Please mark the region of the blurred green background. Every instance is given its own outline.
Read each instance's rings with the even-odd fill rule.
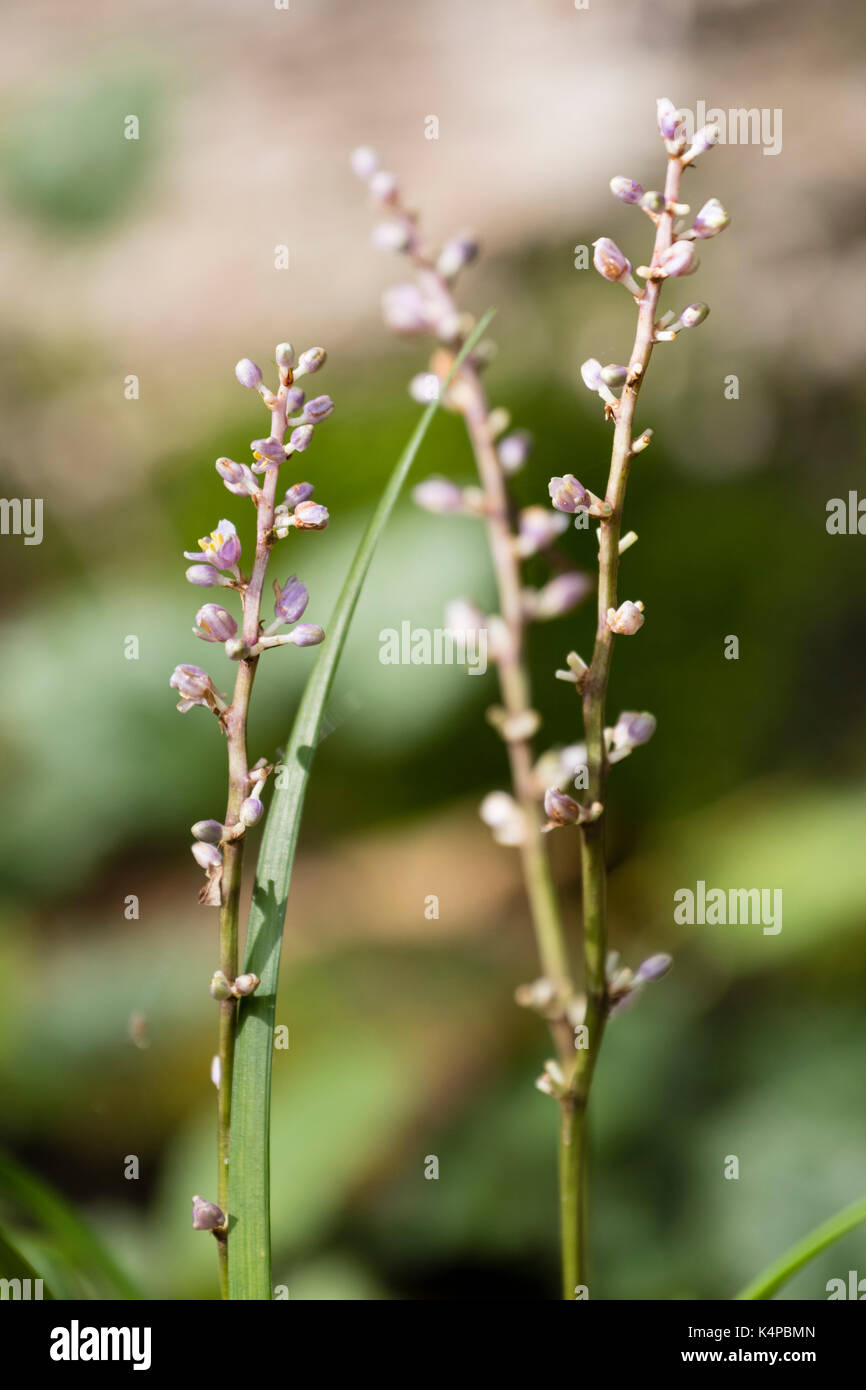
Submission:
[[[5,315],[0,337],[2,495],[44,497],[44,543],[2,537],[2,729],[7,809],[2,840],[0,1069],[4,1145],[93,1225],[147,1298],[214,1298],[213,1243],[190,1230],[190,1197],[215,1193],[213,1088],[215,913],[199,907],[187,826],[224,808],[224,751],[215,724],[199,710],[180,718],[167,679],[176,662],[199,661],[225,689],[229,663],[190,634],[198,594],[184,584],[181,552],[228,515],[249,547],[252,519],[212,471],[218,454],[241,459],[267,418],[231,372],[242,354],[266,364],[280,339],[330,348],[320,387],[338,403],[303,465],[333,517],[327,532],[294,536],[275,572],[299,572],[312,592],[307,618],[325,623],[362,527],[418,415],[405,381],[427,363],[424,344],[393,344],[376,316],[377,294],[405,271],[369,246],[370,212],[346,162],[352,145],[369,139],[402,174],[435,237],[474,224],[489,252],[460,288],[467,308],[498,307],[490,394],[537,438],[532,462],[514,483],[522,502],[543,502],[550,474],[571,471],[603,491],[610,434],[577,374],[582,358],[623,361],[634,331],[628,296],[573,267],[574,247],[611,234],[638,263],[649,254],[649,224],[606,194],[611,174],[658,180],[654,98],[784,110],[783,152],[720,145],[691,177],[695,205],[719,195],[734,219],[685,291],[713,306],[706,326],[657,351],[639,413],[655,442],[635,465],[625,521],[641,538],[622,563],[622,596],[645,601],[646,628],[616,650],[610,710],[650,708],[659,720],[655,739],[616,769],[611,781],[611,937],[627,962],[671,950],[676,969],[609,1029],[594,1095],[593,1184],[594,1298],[726,1299],[786,1245],[864,1190],[865,775],[863,538],[826,534],[826,502],[862,485],[863,207],[851,181],[865,160],[851,112],[859,6],[697,3],[595,10],[452,1],[431,12],[390,5],[293,4],[292,11],[249,14],[228,3],[118,11],[107,30],[100,6],[6,6],[0,158]],[[493,846],[476,813],[485,792],[505,785],[502,747],[483,719],[496,685],[455,668],[381,666],[382,627],[439,626],[449,597],[494,601],[483,538],[472,522],[424,516],[405,501],[390,526],[357,614],[315,767],[288,917],[278,1020],[290,1028],[290,1049],[274,1052],[274,1279],[305,1299],[553,1298],[556,1288],[555,1106],[532,1087],[549,1047],[541,1024],[512,1005],[514,987],[537,973],[513,852]],[[575,616],[534,630],[531,656],[544,748],[581,737],[574,692],[552,677],[570,647],[590,652],[592,601]],[[674,926],[673,893],[696,884],[783,889],[784,928]],[[266,660],[257,680],[250,754],[276,754],[316,653],[292,650]],[[854,1233],[800,1273],[782,1297],[822,1299],[828,1278],[866,1271],[866,1235]],[[473,480],[458,420],[437,418],[416,471]],[[8,1186],[0,1206],[19,1249],[49,1281],[57,1250]],[[574,942],[578,935],[576,838],[564,830],[551,840]],[[593,533],[570,531],[564,543],[575,565],[593,569]],[[99,1293],[98,1286],[56,1268],[57,1291]],[[273,269],[274,246],[289,245],[290,270]],[[442,118],[438,142],[423,138],[430,111]],[[140,140],[122,138],[129,113],[140,119]],[[140,376],[140,399],[123,398],[127,375]],[[723,659],[727,635],[739,636],[739,661]],[[439,895],[439,920],[424,918],[426,895]],[[724,1180],[727,1155],[739,1157],[740,1179]],[[140,897],[140,919],[124,918],[127,895]],[[439,1180],[424,1179],[426,1156],[439,1157]]]

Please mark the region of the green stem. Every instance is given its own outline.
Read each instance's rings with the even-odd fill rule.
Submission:
[[[618,403],[609,477],[605,497],[612,511],[600,522],[597,631],[592,660],[581,684],[588,767],[588,803],[599,802],[605,807],[608,766],[605,736],[607,692],[615,637],[607,623],[608,610],[617,608],[617,585],[622,516],[632,454],[635,407],[652,353],[661,280],[649,278],[639,301],[638,321],[627,380]],[[580,1156],[576,1174],[580,1190],[576,1206],[574,1242],[577,1249],[578,1282],[588,1284],[585,1224],[580,1215],[587,1207],[586,1131],[590,1093],[608,1012],[606,976],[607,926],[605,835],[606,810],[596,820],[581,823],[581,885],[583,908],[587,1046],[578,1051],[572,1091],[582,1109]],[[665,186],[666,211],[658,217],[652,264],[672,243],[674,215],[670,207],[678,201],[682,165],[678,156],[669,157]]]

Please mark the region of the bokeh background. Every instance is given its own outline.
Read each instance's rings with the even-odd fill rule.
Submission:
[[[862,486],[864,241],[863,8],[853,0],[665,0],[575,7],[566,0],[442,0],[436,6],[294,0],[285,12],[268,3],[12,0],[3,8],[0,86],[2,495],[45,498],[44,543],[2,537],[4,815],[0,1038],[3,1141],[21,1168],[3,1171],[1,1273],[27,1258],[59,1295],[108,1292],[69,1217],[33,1183],[44,1183],[95,1229],[146,1298],[214,1298],[213,1243],[190,1230],[190,1196],[215,1190],[212,1000],[216,914],[197,905],[188,824],[223,811],[223,746],[205,714],[177,715],[167,679],[176,662],[201,660],[181,553],[227,514],[249,539],[250,518],[212,471],[218,454],[241,458],[266,418],[231,370],[242,354],[267,362],[281,338],[330,349],[321,385],[338,403],[305,468],[333,515],[329,531],[286,542],[311,591],[310,620],[325,622],[363,524],[418,414],[405,383],[427,360],[424,345],[393,342],[379,321],[378,295],[405,271],[370,245],[371,211],[347,164],[352,146],[369,141],[401,175],[433,238],[473,226],[486,252],[460,286],[467,308],[498,307],[490,393],[537,437],[533,461],[516,482],[522,501],[543,501],[549,475],[569,471],[602,491],[610,436],[577,372],[584,357],[623,361],[634,329],[628,296],[574,266],[574,247],[610,234],[640,263],[649,251],[649,223],[608,195],[611,174],[659,182],[654,99],[783,110],[783,150],[719,145],[690,177],[693,205],[719,195],[734,219],[685,291],[712,304],[707,325],[657,352],[639,413],[656,437],[634,472],[626,521],[641,537],[623,564],[623,595],[645,600],[647,627],[616,651],[611,708],[651,708],[658,735],[615,771],[611,788],[612,936],[627,961],[672,950],[676,969],[609,1030],[594,1097],[594,1297],[725,1299],[788,1243],[863,1191],[866,1144],[866,855],[863,537],[826,534],[826,501]],[[502,748],[482,717],[496,686],[454,668],[382,667],[377,633],[385,626],[437,626],[450,596],[494,597],[482,537],[472,523],[420,515],[407,499],[394,517],[363,596],[316,762],[289,911],[278,1019],[290,1028],[290,1050],[274,1053],[274,1278],[305,1299],[547,1298],[556,1296],[555,1106],[532,1087],[549,1047],[541,1024],[513,1006],[513,988],[537,972],[513,853],[492,845],[476,806],[504,777]],[[551,674],[569,648],[590,646],[593,605],[533,633],[534,688],[547,746],[579,738],[577,701]],[[784,930],[674,926],[673,892],[696,883],[784,890]],[[312,652],[292,651],[263,662],[254,706],[252,756],[283,744]],[[782,1296],[822,1299],[827,1278],[866,1268],[866,1235],[851,1235],[793,1280]],[[457,420],[438,417],[417,470],[473,478]],[[552,843],[574,941],[578,931],[575,837],[562,831]],[[592,568],[592,533],[569,533],[574,563]],[[439,1156],[439,1181],[424,1180],[425,1156]],[[273,269],[278,243],[290,247],[290,269]],[[739,1156],[740,1180],[724,1180],[726,1156]],[[123,139],[128,114],[140,118],[140,140]],[[426,895],[439,895],[439,920],[424,918]],[[740,639],[739,661],[722,656],[728,634]],[[140,399],[124,399],[127,375],[140,377]],[[128,894],[140,897],[140,919],[123,916]]]

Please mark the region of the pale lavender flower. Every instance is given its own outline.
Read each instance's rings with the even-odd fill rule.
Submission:
[[[255,496],[260,490],[253,474],[249,466],[239,464],[227,458],[218,458],[215,467],[217,472],[222,479],[228,491],[235,495],[242,496]]]
[[[261,459],[269,463],[278,465],[285,462],[285,447],[279,440],[273,437],[251,440],[250,448],[253,453]]]
[[[378,170],[380,166],[380,161],[374,149],[368,146],[360,146],[353,151],[350,157],[350,161],[353,172],[364,181],[368,181]]]
[[[319,644],[324,640],[325,635],[324,631],[320,626],[311,624],[299,624],[287,637],[287,641],[301,647]]]
[[[254,362],[247,358],[243,358],[236,364],[235,371],[237,379],[242,386],[251,389],[257,389],[262,381],[262,371]]]
[[[327,360],[327,351],[321,347],[312,347],[301,353],[294,375],[296,378],[305,375],[312,374],[320,370]]]
[[[689,274],[696,268],[695,259],[695,246],[692,240],[681,239],[676,241],[659,256],[657,269],[659,274],[665,277],[675,277]]]
[[[709,313],[709,307],[706,303],[696,302],[686,307],[679,316],[679,324],[684,328],[689,328],[697,326],[703,322]]]
[[[275,616],[284,623],[289,624],[296,622],[303,614],[309,602],[309,595],[306,586],[295,576],[291,576],[284,585],[280,586],[278,581],[274,581],[274,590],[276,598],[274,609]]]
[[[514,474],[524,467],[530,457],[534,442],[530,431],[519,429],[506,434],[499,442],[497,448],[497,456],[504,472],[509,475]]]
[[[659,131],[664,140],[671,140],[676,139],[683,119],[682,113],[676,109],[671,101],[666,98],[659,98],[657,102],[657,116]]]
[[[321,395],[307,402],[304,408],[304,424],[316,424],[327,418],[334,411],[334,404],[330,395]]]
[[[216,845],[205,841],[197,840],[191,847],[191,852],[199,866],[206,870],[211,870],[219,867],[223,861],[223,857]]]
[[[248,797],[242,802],[239,813],[239,819],[246,826],[250,827],[256,825],[261,819],[264,813],[264,806],[261,800],[256,797]]]
[[[287,342],[284,342],[277,345],[275,351],[275,360],[279,366],[286,369],[290,369],[295,364],[295,351],[293,345]]]
[[[200,552],[184,552],[184,558],[209,564],[220,570],[236,571],[241,554],[241,544],[235,526],[226,519],[221,519],[217,527],[210,535],[199,540]]]
[[[383,317],[387,326],[397,332],[411,334],[425,333],[429,330],[430,324],[427,306],[423,297],[416,285],[408,282],[391,287],[384,292],[382,298]]]
[[[223,577],[211,564],[197,564],[188,567],[185,573],[186,580],[195,586],[210,587],[228,582]]]
[[[181,697],[178,708],[183,714],[196,705],[214,708],[218,698],[216,690],[210,677],[203,669],[191,664],[183,664],[176,667],[170,679],[170,687],[176,689]]]
[[[448,281],[452,279],[478,256],[479,248],[477,240],[471,232],[463,232],[446,241],[437,260],[436,267],[438,274]]]
[[[578,802],[557,788],[551,787],[546,790],[544,797],[544,809],[551,827],[573,824],[580,819],[580,807]]]
[[[329,522],[329,511],[324,505],[309,501],[302,501],[296,505],[290,522],[296,529],[312,529],[321,530],[326,528]]]
[[[562,616],[575,608],[592,588],[592,582],[587,574],[576,571],[569,571],[558,575],[537,591],[529,591],[528,611],[531,617],[537,620],[549,620]]]
[[[435,475],[418,483],[412,491],[413,500],[423,509],[434,514],[442,514],[458,512],[463,508],[463,493],[461,488],[452,481],[439,475]]]
[[[643,195],[643,190],[640,184],[631,179],[624,176],[616,176],[610,180],[610,188],[615,197],[628,204],[633,204],[639,202]]]
[[[211,1231],[224,1229],[226,1225],[226,1219],[224,1213],[216,1204],[208,1202],[199,1196],[193,1196],[193,1229]]]
[[[380,250],[392,252],[402,252],[408,249],[411,241],[410,229],[404,221],[394,219],[377,224],[370,235],[374,245]]]
[[[642,626],[645,620],[642,604],[629,601],[625,601],[615,610],[611,607],[606,614],[608,628],[617,635],[634,635]]]
[[[284,504],[290,509],[294,508],[301,502],[309,500],[313,495],[315,486],[308,482],[296,483],[285,492]]]
[[[288,416],[294,412],[301,409],[304,404],[306,397],[305,391],[301,388],[293,385],[286,392],[286,409]]]
[[[612,239],[605,237],[597,239],[593,244],[594,248],[593,262],[597,272],[612,283],[631,278],[632,264]]]
[[[379,169],[370,177],[369,184],[370,192],[374,200],[384,205],[388,205],[396,201],[399,193],[399,182],[396,176],[392,172]]]
[[[196,625],[192,630],[200,639],[211,642],[224,642],[233,637],[237,634],[237,623],[230,613],[222,607],[214,603],[208,603],[198,610],[196,617]]]
[[[558,510],[567,513],[575,513],[588,510],[590,503],[590,495],[580,482],[571,474],[551,478],[549,485],[549,494],[554,507]]]
[[[511,794],[501,791],[495,791],[488,794],[483,800],[479,809],[480,818],[491,830],[495,841],[504,846],[518,846],[525,842],[526,836],[526,821],[522,809]]]
[[[707,152],[717,141],[719,136],[718,126],[710,122],[697,132],[691,145],[683,156],[683,164],[688,164],[702,154]]]
[[[441,382],[434,372],[422,372],[412,377],[409,384],[409,393],[412,399],[421,404],[428,404],[439,397],[441,386]]]
[[[521,558],[528,558],[551,546],[568,527],[569,523],[566,516],[539,505],[533,505],[521,510],[519,517],[519,527],[516,542],[517,551]]]
[[[673,958],[667,953],[657,953],[643,961],[636,972],[635,979],[638,983],[653,982],[658,980],[668,973],[673,963]]]
[[[225,828],[222,823],[213,819],[197,821],[191,828],[194,839],[214,845],[218,845],[225,835]]]
[[[730,217],[719,200],[711,197],[703,206],[696,215],[691,230],[694,236],[700,239],[706,239],[716,235],[726,228],[730,222]]]
[[[312,424],[305,424],[297,427],[293,430],[290,436],[289,445],[290,449],[295,452],[302,452],[306,450],[313,439],[314,429]]]

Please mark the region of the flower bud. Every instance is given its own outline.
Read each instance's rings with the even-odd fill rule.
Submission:
[[[369,146],[360,146],[353,151],[350,157],[351,170],[361,179],[367,181],[379,170],[379,159],[374,149]]]
[[[246,797],[242,803],[240,808],[239,817],[243,824],[249,827],[257,824],[261,819],[264,813],[264,806],[261,800],[256,797]]]
[[[334,411],[334,403],[329,395],[322,395],[307,401],[304,410],[304,422],[315,424],[320,422],[329,416]]]
[[[284,368],[290,368],[294,365],[295,359],[295,351],[293,345],[287,342],[284,342],[277,345],[275,352],[275,358],[278,365]]]
[[[193,1230],[223,1230],[226,1226],[226,1219],[224,1213],[216,1204],[208,1202],[199,1196],[193,1196]]]
[[[315,486],[308,482],[302,482],[294,485],[286,491],[284,502],[289,509],[293,509],[301,502],[309,500],[313,495]]]
[[[663,277],[673,277],[688,274],[695,269],[695,248],[692,240],[676,240],[659,258],[657,270]]]
[[[231,993],[236,997],[246,997],[252,995],[259,986],[261,982],[259,977],[252,973],[245,973],[236,978],[231,988]]]
[[[417,484],[412,493],[413,499],[422,509],[435,514],[445,514],[461,511],[463,504],[463,494],[461,488],[451,480],[439,475],[435,475]]]
[[[200,867],[206,870],[217,868],[222,864],[222,853],[212,844],[201,841],[197,841],[191,848],[191,853]]]
[[[633,204],[639,201],[644,193],[640,184],[624,176],[616,176],[610,180],[610,188],[615,197],[628,204]]]
[[[524,467],[531,454],[534,442],[533,437],[529,431],[522,429],[518,429],[501,438],[497,447],[497,454],[501,467],[506,474],[513,475]]]
[[[229,982],[223,971],[217,970],[213,976],[209,986],[209,992],[212,998],[218,1001],[224,1001],[232,996],[232,990]]]
[[[552,477],[549,484],[549,492],[554,508],[562,512],[571,513],[588,510],[590,501],[589,493],[573,475],[569,474],[560,477]]]
[[[259,492],[259,487],[249,466],[239,464],[227,458],[221,458],[216,461],[215,467],[218,474],[223,480],[228,491],[239,496],[253,496]]]
[[[409,394],[417,403],[425,405],[440,398],[441,383],[437,375],[431,372],[417,373],[409,382]]]
[[[311,624],[300,624],[288,635],[287,640],[293,644],[302,647],[320,644],[324,639],[325,635],[324,631],[320,626]]]
[[[683,163],[687,164],[700,155],[706,152],[717,142],[719,135],[718,127],[714,124],[710,123],[701,128],[696,134],[690,147],[683,157]]]
[[[295,576],[291,576],[282,587],[274,580],[274,590],[276,598],[274,610],[275,616],[285,623],[294,623],[302,616],[308,604],[309,596],[306,586]]]
[[[306,398],[306,394],[304,390],[297,386],[293,385],[286,390],[285,398],[286,410],[287,414],[292,414],[295,410],[300,410],[303,406]]]
[[[508,846],[517,846],[524,843],[526,836],[526,824],[522,809],[510,794],[499,790],[488,794],[482,802],[479,811],[482,821],[490,828],[497,843]]]
[[[730,217],[719,200],[716,198],[712,198],[700,209],[695,218],[692,230],[698,238],[705,239],[716,235],[726,228],[730,222]]]
[[[533,594],[530,603],[530,616],[537,620],[547,620],[559,617],[571,611],[586,595],[593,586],[589,576],[577,571],[570,571],[557,576],[542,588]]]
[[[279,440],[273,437],[253,440],[249,446],[254,454],[273,464],[279,464],[285,461],[285,447]]]
[[[624,386],[628,377],[628,367],[623,365],[609,364],[602,369],[601,374],[601,378],[605,385],[611,388],[618,388]]]
[[[640,198],[640,207],[651,214],[658,215],[665,211],[666,201],[663,193],[656,190],[649,190]]]
[[[607,626],[613,633],[621,635],[633,635],[638,631],[645,621],[643,610],[643,604],[626,601],[617,609],[610,608],[607,613]]]
[[[262,382],[262,373],[259,367],[247,357],[237,363],[235,369],[236,378],[242,386],[255,390]]]
[[[382,204],[390,204],[397,200],[399,192],[399,183],[397,177],[392,173],[381,169],[373,173],[369,181],[369,186],[371,194],[376,201]]]
[[[465,232],[451,238],[446,241],[437,260],[436,269],[440,276],[450,280],[477,257],[479,248],[478,243],[473,234]]]
[[[407,222],[395,219],[377,224],[372,230],[372,240],[377,249],[385,251],[402,252],[408,249],[410,242],[410,232]]]
[[[211,642],[224,642],[238,633],[237,623],[230,613],[219,605],[212,603],[207,603],[196,613],[196,625],[193,629],[194,634],[203,640]]]
[[[709,306],[705,303],[697,302],[686,307],[682,312],[679,319],[680,325],[684,328],[689,328],[700,325],[707,316],[709,312]]]
[[[667,953],[658,953],[644,960],[636,972],[636,980],[643,983],[656,981],[664,976],[670,969],[673,963],[673,958]]]
[[[544,810],[552,826],[562,826],[574,823],[580,819],[580,807],[577,801],[554,787],[546,789],[544,797]]]
[[[527,558],[551,546],[569,525],[567,518],[540,505],[533,505],[520,511],[518,535],[516,542],[517,551],[521,558]]]
[[[392,287],[385,291],[382,297],[382,305],[383,315],[386,325],[394,331],[402,333],[425,333],[430,326],[425,302],[418,288],[412,282]]]
[[[293,525],[298,529],[325,529],[329,522],[329,513],[326,506],[310,501],[302,501],[295,508],[292,519]]]
[[[245,660],[251,656],[249,644],[241,637],[237,636],[227,640],[224,644],[225,653],[228,659],[236,661]]]
[[[668,140],[675,139],[682,121],[682,115],[668,98],[657,99],[657,116],[659,132],[664,139]]]
[[[632,265],[614,241],[609,238],[603,237],[598,239],[593,243],[594,249],[593,261],[596,269],[604,278],[612,282],[618,281],[631,273]]]
[[[183,664],[175,668],[170,679],[170,688],[176,689],[181,697],[177,707],[183,714],[195,705],[208,706],[214,704],[216,699],[216,690],[210,677],[203,669],[191,664]]]
[[[305,424],[299,426],[292,431],[289,441],[289,446],[292,451],[297,452],[304,452],[312,441],[314,432],[314,428],[312,424]]]
[[[221,583],[221,577],[219,573],[213,566],[206,564],[197,564],[186,568],[185,575],[187,581],[196,586],[211,587]]]
[[[224,836],[225,828],[221,822],[211,819],[196,822],[190,830],[197,841],[218,845]]]
[[[621,740],[625,740],[632,746],[640,746],[647,743],[652,738],[657,726],[657,721],[651,713],[645,712],[625,712],[620,714],[615,729]]]
[[[294,375],[297,377],[315,373],[323,367],[327,359],[327,351],[321,347],[313,347],[304,351],[299,358],[297,368]]]

